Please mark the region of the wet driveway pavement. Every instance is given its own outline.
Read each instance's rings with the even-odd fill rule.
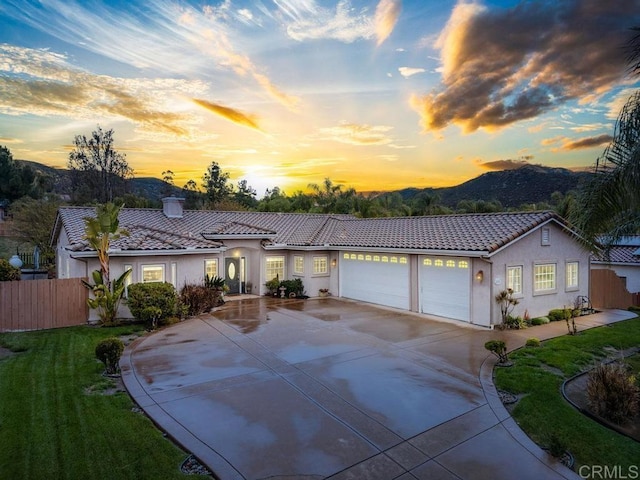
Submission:
[[[121,363],[125,385],[135,400],[160,427],[203,462],[222,480],[275,478],[308,479],[524,479],[578,478],[542,451],[525,436],[503,408],[491,383],[493,359],[483,347],[486,339],[506,337],[510,349],[525,341],[532,333],[499,332],[430,320],[420,316],[337,299],[279,300],[262,298],[229,302],[214,314],[191,319],[136,341],[126,350]],[[536,331],[538,338],[559,335],[550,328]],[[589,316],[595,324],[611,320]]]

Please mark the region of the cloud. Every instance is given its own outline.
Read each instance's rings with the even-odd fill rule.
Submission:
[[[546,139],[541,143],[546,146],[559,144],[559,146],[551,150],[554,151],[569,151],[593,148],[608,145],[613,139],[612,135],[608,134],[603,134],[595,136],[587,137],[576,139],[565,137],[555,137],[550,139]]]
[[[367,13],[366,9],[355,11],[348,0],[340,0],[336,5],[335,10],[324,7],[312,0],[302,2],[295,0],[275,0],[286,25],[286,31],[289,37],[297,41],[324,39],[331,39],[346,43],[351,43],[360,39],[370,39],[375,36],[376,31],[373,19]]]
[[[171,112],[168,104],[179,100],[179,96],[187,92],[195,93],[201,91],[204,86],[199,82],[191,82],[184,80],[169,80],[125,79],[91,74],[68,65],[65,57],[48,51],[0,45],[0,78],[0,113],[10,115],[61,116],[78,119],[93,119],[100,115],[112,118],[123,118],[135,123],[140,129],[182,136],[187,135],[189,125],[194,121],[188,115]]]
[[[499,171],[506,170],[514,170],[522,167],[526,165],[531,165],[530,159],[531,161],[534,156],[524,156],[517,159],[504,159],[479,163],[478,164],[479,167],[489,170],[495,170]]]
[[[380,46],[391,34],[397,22],[401,12],[402,6],[401,0],[380,0],[376,8],[375,17],[375,27],[377,42],[377,46]]]
[[[63,0],[50,0],[46,2],[25,1],[17,5],[3,5],[3,16],[13,18],[56,38],[91,52],[140,69],[152,70],[173,76],[178,75],[188,78],[200,77],[207,78],[215,74],[218,80],[226,74],[231,74],[241,78],[252,78],[275,100],[290,109],[296,102],[295,98],[282,93],[268,78],[268,74],[237,46],[243,43],[235,26],[237,22],[258,24],[259,20],[247,9],[233,10],[230,0],[225,0],[219,6],[198,8],[184,3],[178,4],[170,0],[159,0],[151,4],[125,10],[109,4],[85,4]]]
[[[491,132],[519,121],[536,117],[554,109],[570,100],[588,102],[607,92],[623,78],[625,57],[621,47],[628,40],[630,14],[638,10],[638,0],[621,0],[605,7],[601,0],[566,0],[562,2],[521,2],[510,8],[489,8],[477,3],[458,2],[434,46],[440,50],[442,66],[441,85],[424,96],[413,95],[412,106],[421,114],[424,131],[439,131],[453,123],[467,133],[483,128]]]
[[[331,140],[347,144],[364,146],[377,145],[385,145],[389,144],[393,141],[386,133],[394,128],[387,126],[372,126],[364,124],[357,124],[342,122],[339,126],[319,129],[321,134],[325,140]]]
[[[399,67],[398,70],[401,75],[405,78],[408,78],[412,76],[417,74],[424,73],[425,69],[421,68],[409,67]]]
[[[254,129],[261,130],[258,124],[256,116],[247,114],[235,109],[200,99],[195,99],[194,97],[193,102],[202,107],[234,123]]]

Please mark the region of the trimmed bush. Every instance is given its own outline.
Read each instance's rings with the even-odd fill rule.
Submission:
[[[304,295],[304,289],[302,279],[298,278],[291,280],[284,280],[280,283],[280,287],[286,287],[285,296],[289,297],[292,293],[299,297]]]
[[[148,306],[143,309],[141,313],[141,319],[147,326],[148,330],[154,330],[158,327],[158,323],[162,316],[162,311],[160,308],[153,306]]]
[[[526,347],[540,347],[540,340],[537,338],[533,337],[528,339],[527,340],[525,344]]]
[[[8,260],[4,259],[0,259],[0,281],[13,281],[20,280],[21,273],[20,269],[14,267],[10,264]]]
[[[550,319],[547,317],[534,317],[536,318],[532,318],[530,322],[532,326],[542,325],[546,324],[550,322]]]
[[[519,316],[515,317],[510,315],[508,315],[503,324],[503,327],[509,329],[522,329],[527,328],[527,324],[523,318]]]
[[[175,316],[177,312],[178,298],[177,294],[173,285],[169,283],[154,282],[152,283],[138,283],[130,285],[128,289],[128,297],[127,304],[132,314],[138,321],[145,321],[145,314],[142,312],[148,307],[157,307],[161,312],[158,322],[166,318]]]
[[[617,363],[600,364],[589,373],[587,385],[587,390],[589,406],[596,414],[617,424],[624,424],[639,413],[640,389],[636,383],[636,377],[630,374],[626,364]]]
[[[506,342],[499,340],[490,340],[485,343],[484,347],[489,351],[498,357],[499,363],[507,363],[508,359],[506,351]]]
[[[124,344],[118,337],[109,337],[100,341],[95,348],[95,352],[96,358],[102,362],[105,366],[105,372],[108,374],[117,374],[119,370],[119,361],[124,349]]]

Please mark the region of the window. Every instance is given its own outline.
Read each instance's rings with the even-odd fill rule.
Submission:
[[[207,275],[211,278],[218,276],[218,259],[207,259],[209,260],[205,260],[205,275]]]
[[[172,262],[171,265],[171,284],[175,287],[177,287],[177,262]]]
[[[425,258],[423,261],[423,265],[427,266],[431,266],[432,264],[432,260],[428,258]]]
[[[436,259],[434,263],[436,267],[442,267],[444,265],[443,260],[439,259]]]
[[[407,258],[405,257],[400,257],[400,264],[407,264]]]
[[[461,259],[458,263],[458,268],[464,269],[468,269],[469,268],[469,264],[468,261],[462,260]]]
[[[141,269],[142,271],[142,283],[161,282],[165,282],[165,267],[162,263],[158,265],[142,265]]]
[[[447,260],[446,263],[446,267],[451,268],[455,268],[456,266],[456,262],[453,260]]]
[[[343,258],[348,260],[350,258],[348,253],[344,253],[343,256]]]
[[[125,264],[123,269],[123,273],[127,271],[130,271],[129,275],[126,277],[125,282],[125,297],[128,297],[128,288],[133,282],[133,266],[129,264]]]
[[[285,278],[285,274],[284,269],[285,260],[284,256],[270,256],[266,258],[266,278],[269,280],[276,278],[276,277],[282,280]]]
[[[328,274],[328,258],[325,256],[313,256],[313,274]]]
[[[522,272],[523,274],[522,266],[512,266],[507,268],[506,277],[506,283],[507,289],[511,289],[514,295],[519,295],[523,293],[522,286]]]
[[[296,274],[300,275],[304,274],[304,257],[299,255],[295,255],[297,256],[294,256],[294,274]]]
[[[551,291],[556,289],[556,264],[538,264],[534,266],[534,292],[538,292]]]
[[[579,262],[566,262],[566,289],[577,289],[579,286]]]

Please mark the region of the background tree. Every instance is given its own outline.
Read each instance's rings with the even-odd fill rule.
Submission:
[[[613,139],[596,162],[593,175],[578,192],[577,205],[570,219],[583,233],[588,241],[594,244],[597,240],[604,244],[607,250],[612,245],[619,241],[622,237],[640,233],[640,91],[636,91],[626,102],[616,122]],[[640,74],[640,27],[635,27],[635,34],[629,44],[628,60],[632,74]]]
[[[61,203],[58,199],[35,199],[28,197],[23,197],[12,204],[12,212],[14,221],[12,229],[16,237],[22,242],[27,242],[33,246],[38,246],[41,253],[41,258],[44,265],[48,259],[54,258],[55,250],[50,245],[51,234],[56,219],[57,211]]]
[[[247,180],[242,180],[238,181],[237,188],[233,193],[233,197],[236,202],[242,206],[247,209],[253,209],[259,204],[256,197],[257,193],[256,190],[249,186]]]
[[[162,197],[166,197],[171,196],[174,192],[175,187],[174,180],[174,174],[171,170],[167,170],[162,172],[162,179],[163,183],[162,187],[161,192]]]
[[[118,196],[126,193],[127,181],[133,177],[133,170],[127,163],[125,154],[121,154],[114,149],[113,130],[103,131],[98,125],[97,130],[92,132],[91,136],[77,135],[73,142],[74,148],[69,155],[68,168],[71,173],[74,200],[79,203],[97,202],[102,203],[112,202]]]
[[[43,179],[31,166],[22,166],[16,163],[10,150],[4,146],[0,146],[0,200],[7,200],[11,202],[25,196],[30,195],[37,198],[43,194]]]
[[[223,172],[220,166],[217,162],[213,161],[209,166],[202,178],[203,182],[202,186],[205,191],[205,196],[206,208],[215,209],[217,205],[228,197],[232,190],[231,186],[228,183],[230,175],[226,172]]]
[[[203,197],[202,193],[198,191],[196,182],[192,179],[188,180],[182,188],[182,194],[185,199],[184,208],[190,210],[196,210],[202,208],[203,202]]]

